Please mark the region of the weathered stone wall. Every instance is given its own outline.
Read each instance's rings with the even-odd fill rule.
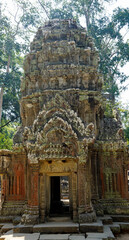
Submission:
[[[22,214],[24,210],[23,207],[25,205],[26,193],[26,156],[25,152],[16,152],[5,150],[1,150],[0,153],[0,160],[1,166],[0,170],[1,178],[1,201],[2,209],[1,211],[2,215],[17,215]]]

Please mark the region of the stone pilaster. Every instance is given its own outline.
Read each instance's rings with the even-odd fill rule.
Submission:
[[[91,190],[90,181],[88,179],[89,176],[87,176],[88,172],[87,164],[85,163],[80,163],[78,167],[78,208],[79,222],[91,222],[96,221],[96,215],[94,211],[93,210],[91,203],[91,197],[90,188]]]
[[[45,218],[46,204],[46,193],[45,189],[46,181],[45,173],[40,173],[40,177],[39,175],[40,179],[40,220],[41,222],[45,222]]]
[[[21,223],[26,224],[34,224],[39,222],[39,167],[36,163],[35,165],[31,165],[29,169],[30,171],[30,180],[28,184],[28,186],[30,190],[29,198],[28,200],[28,204],[26,208],[25,212],[22,216]]]

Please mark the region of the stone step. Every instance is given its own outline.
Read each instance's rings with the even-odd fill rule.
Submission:
[[[129,222],[125,223],[127,222],[119,222],[115,224],[119,224],[120,228],[120,232],[123,233],[129,233]]]
[[[113,224],[113,220],[111,216],[106,215],[103,217],[99,217],[99,218],[102,222],[104,225],[111,224]]]
[[[103,233],[103,225],[101,220],[96,221],[98,222],[90,223],[81,223],[79,227],[80,231],[80,232],[85,233],[90,232],[94,232]]]
[[[69,234],[40,234],[40,238],[38,239],[43,240],[68,240],[69,238]]]
[[[129,222],[129,215],[111,215],[112,218],[114,222]]]
[[[71,222],[46,222],[48,223],[38,224],[33,226],[33,232],[36,233],[34,232],[47,233],[67,233],[65,234],[70,233],[79,233],[79,224]]]
[[[86,240],[108,240],[107,234],[106,236],[104,233],[88,233],[87,236]]]
[[[117,235],[120,234],[121,229],[120,231],[120,225],[116,223],[111,224],[113,225],[109,225],[110,228],[113,234]]]
[[[14,226],[13,225],[12,223],[5,223],[1,228],[1,234],[3,234],[9,231],[10,230],[12,230]]]
[[[79,231],[79,224],[76,224],[72,222],[49,222],[47,223],[39,224],[32,226],[34,225],[27,225],[19,224],[13,227],[13,232],[16,233],[31,233],[35,232],[46,233],[75,233],[73,232],[78,233]]]
[[[108,240],[112,240],[115,239],[114,235],[111,230],[109,226],[105,225],[104,228],[104,234],[106,234],[108,238]]]
[[[16,233],[33,233],[33,225],[25,225],[19,224],[15,226],[14,225],[13,232]]]
[[[13,233],[13,231],[11,230],[9,231],[5,234],[0,237],[0,240],[39,240],[40,234],[38,233],[34,233],[30,234],[26,233],[22,234],[24,233]]]
[[[15,216],[0,216],[0,223],[9,223],[13,221],[14,217]]]
[[[109,226],[105,225],[104,228],[104,232],[102,233],[95,233],[91,232],[86,234],[87,236],[86,240],[92,240],[90,239],[95,240],[101,240],[99,239],[106,240],[114,240],[115,238],[112,232],[113,231],[111,231]]]
[[[79,234],[41,234],[39,239],[42,240],[86,240],[85,235]]]
[[[74,235],[76,234],[73,234],[69,236],[68,240],[86,240],[85,236],[86,237],[85,235],[78,234]]]
[[[85,239],[87,240],[105,240],[105,238],[95,238],[97,237],[93,238],[95,237],[90,237],[90,236]]]

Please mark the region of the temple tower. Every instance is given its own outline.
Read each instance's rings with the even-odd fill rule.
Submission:
[[[128,160],[127,147],[123,140],[123,134],[120,121],[116,116],[106,118],[104,115],[104,100],[101,93],[103,81],[98,70],[98,53],[93,43],[92,39],[88,36],[86,31],[73,20],[53,20],[48,22],[39,28],[31,45],[29,54],[26,57],[24,63],[24,77],[21,82],[21,90],[22,96],[20,104],[22,124],[14,138],[14,151],[1,153],[0,152],[1,160],[8,163],[5,169],[0,168],[2,173],[4,171],[3,183],[4,182],[2,215],[13,214],[13,206],[17,203],[17,209],[19,215],[22,215],[22,222],[27,224],[32,223],[48,221],[51,216],[58,216],[67,215],[75,222],[91,222],[96,221],[96,213],[101,215],[105,212],[116,211],[120,209],[121,198],[128,198],[127,172]],[[109,207],[112,197],[118,203],[115,210]],[[12,201],[12,207],[8,207],[9,201]],[[101,201],[101,209],[98,208]],[[124,184],[124,190],[121,188]]]
[[[51,176],[68,176],[70,190],[69,194],[70,208],[70,213],[73,220],[77,221],[82,218],[86,218],[86,214],[91,217],[90,221],[95,218],[91,202],[91,164],[90,153],[95,139],[99,132],[98,127],[100,126],[103,113],[101,105],[102,98],[100,92],[102,85],[102,81],[97,70],[99,60],[97,51],[91,39],[82,27],[78,26],[74,20],[55,20],[47,22],[43,27],[40,27],[31,45],[31,49],[25,60],[24,65],[25,76],[21,84],[22,95],[21,104],[21,114],[24,131],[24,135],[23,140],[27,150],[28,164],[28,182],[30,182],[28,203],[30,207],[39,207],[42,220],[45,221],[45,214],[49,215],[51,203],[50,189],[51,187]]]

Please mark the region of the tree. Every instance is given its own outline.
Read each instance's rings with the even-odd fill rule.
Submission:
[[[16,39],[16,30],[14,33],[14,29],[11,26],[8,18],[4,16],[1,16],[0,19],[0,71],[0,86],[1,90],[0,105],[0,120],[1,122],[2,109],[3,107],[3,117],[7,119],[10,119],[19,118],[19,103],[20,81],[20,76],[22,75],[21,66],[23,61],[23,57],[20,56],[21,51],[21,47],[17,40]]]
[[[129,105],[128,104],[125,106],[124,106],[120,104],[119,105],[119,110],[121,118],[123,125],[124,132],[125,138],[126,139],[128,144],[129,144]]]
[[[120,67],[122,67],[128,62],[129,58],[129,45],[127,41],[125,42],[123,37],[121,33],[122,28],[129,25],[128,24],[129,16],[129,12],[124,9],[119,9],[114,12],[114,13],[111,20],[103,18],[100,19],[96,25],[92,25],[91,27],[91,31],[92,35],[94,38],[97,46],[99,50],[100,60],[100,70],[103,74],[104,78],[104,91],[109,93],[109,99],[114,103],[117,96],[119,96],[119,93],[122,89],[122,84],[119,88],[118,83],[120,85],[128,79],[128,75],[127,77],[123,72],[122,73]],[[119,17],[122,15],[124,17]],[[125,20],[124,18],[125,15]]]
[[[10,149],[11,151],[13,144],[13,137],[16,131],[17,124],[15,123],[13,123],[7,124],[8,123],[4,120],[2,120],[2,126],[3,126],[5,127],[1,127],[0,130],[0,149]]]
[[[50,10],[50,18],[54,18],[56,14],[57,11],[60,10],[60,14],[59,18],[67,18],[67,14],[63,14],[64,9],[68,9],[69,15],[72,17],[76,17],[74,18],[79,19],[79,17],[84,17],[85,21],[85,26],[88,33],[90,33],[91,25],[92,24],[94,24],[99,17],[100,19],[100,17],[104,10],[104,4],[108,2],[108,3],[113,2],[110,0],[68,0],[55,0],[56,4],[54,9]],[[57,9],[57,3],[59,7]],[[55,14],[51,14],[54,13],[55,11]]]
[[[41,23],[41,20],[38,13],[37,8],[32,6],[32,4],[28,1],[24,1],[16,0],[16,7],[13,13],[11,11],[8,15],[8,19],[4,14],[4,6],[0,5],[0,123],[2,115],[4,119],[12,120],[17,119],[19,122],[20,118],[19,108],[20,86],[20,78],[23,73],[22,69],[23,61],[23,56],[27,53],[30,43],[30,38],[32,35],[33,31],[36,31],[37,25]]]

